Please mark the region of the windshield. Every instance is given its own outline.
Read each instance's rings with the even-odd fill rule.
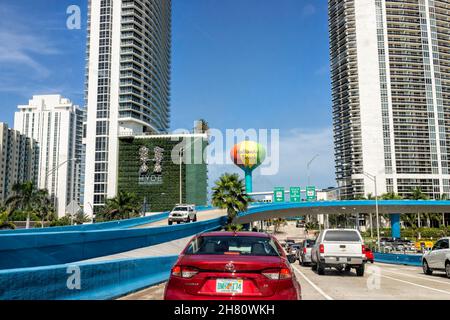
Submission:
[[[175,211],[188,211],[188,208],[186,207],[176,207],[172,210]]]
[[[308,248],[314,246],[315,242],[314,240],[306,240],[305,242],[305,246]]]
[[[280,254],[275,243],[271,238],[261,237],[246,237],[232,236],[202,236],[193,240],[189,245],[185,253],[188,255],[235,255],[258,256],[280,256]]]
[[[348,241],[353,242],[357,242],[361,241],[359,234],[355,231],[334,230],[332,231],[327,231],[325,235],[324,241],[330,241],[343,242]]]

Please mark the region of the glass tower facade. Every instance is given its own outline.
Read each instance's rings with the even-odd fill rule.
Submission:
[[[171,53],[171,0],[101,0],[97,1],[89,1],[86,89],[87,118],[86,125],[86,165],[84,207],[86,213],[92,214],[105,203],[106,199],[115,196],[117,189],[118,155],[118,139],[122,136],[168,132],[169,127],[170,113],[170,75]]]
[[[352,198],[374,192],[373,183],[366,174],[378,176],[378,193],[395,192],[406,197],[414,187],[419,187],[432,198],[439,198],[443,194],[450,195],[449,182],[449,164],[447,143],[450,139],[450,0],[329,0],[329,22],[331,57],[333,112],[335,147],[336,177],[343,198]]]

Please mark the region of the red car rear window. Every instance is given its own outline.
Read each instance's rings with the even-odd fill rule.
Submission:
[[[188,255],[236,255],[259,256],[281,256],[275,243],[272,238],[262,237],[251,237],[245,236],[241,237],[237,236],[200,236],[191,242],[185,252]]]

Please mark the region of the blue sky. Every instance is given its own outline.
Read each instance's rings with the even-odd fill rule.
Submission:
[[[281,168],[278,175],[267,177],[255,173],[255,189],[266,189],[273,185],[304,184],[306,163],[316,154],[320,154],[311,169],[311,178],[315,184],[323,187],[334,185],[331,122],[331,109],[326,0],[173,0],[173,8],[172,115],[171,129],[191,127],[195,119],[204,118],[215,128],[223,130],[229,128],[281,129]],[[26,104],[33,94],[59,93],[82,105],[84,76],[86,0],[2,0],[0,7],[0,120],[13,125],[13,114],[18,104]],[[83,22],[81,30],[66,29],[67,7],[73,4],[80,5]],[[212,176],[226,168],[211,168]]]

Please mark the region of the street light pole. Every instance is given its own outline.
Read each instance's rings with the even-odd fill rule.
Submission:
[[[310,167],[313,161],[318,157],[319,157],[319,154],[316,154],[307,164],[307,172],[308,186],[310,186]]]
[[[181,204],[183,203],[182,198],[182,164],[183,150],[184,152],[183,148],[180,148],[179,157],[180,162],[179,173],[179,204]]]
[[[375,192],[375,198],[376,214],[376,218],[377,238],[377,247],[379,251],[380,249],[380,237],[379,218],[379,210],[378,201],[377,182],[377,177],[366,172],[364,172],[362,173],[374,182]]]
[[[48,177],[53,174],[53,173],[58,172],[59,168],[65,164],[70,162],[72,161],[76,162],[79,160],[76,158],[70,158],[72,159],[68,159],[60,163],[54,168],[51,169],[46,175],[46,185],[48,182]],[[57,211],[56,204],[56,198],[57,200],[56,193],[57,185],[58,181],[56,181],[57,177],[55,177],[55,191],[53,195],[54,199],[53,204],[55,206],[55,210]],[[72,182],[73,184],[73,181]]]

